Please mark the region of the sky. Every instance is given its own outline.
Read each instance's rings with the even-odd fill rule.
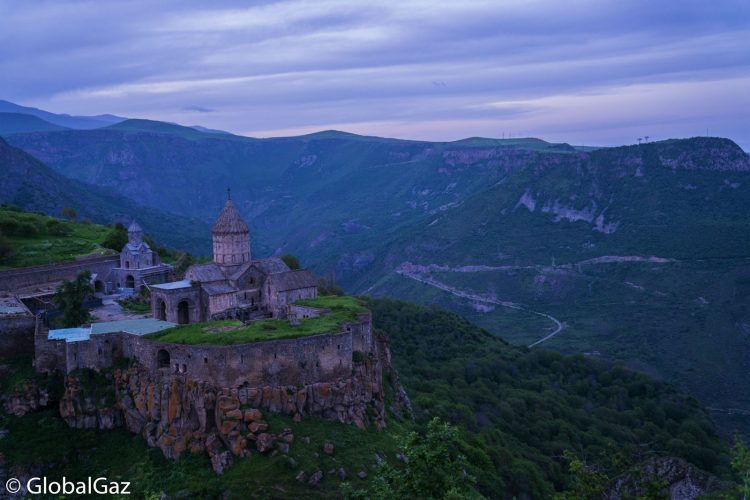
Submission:
[[[538,137],[549,141],[593,145],[631,144],[647,134],[652,140],[703,135],[729,137],[750,152],[750,0],[646,0],[344,1],[338,0],[257,2],[237,1],[44,1],[0,0],[0,98],[54,112],[84,115],[107,113],[209,127],[255,137],[294,135],[332,129],[368,135],[442,141],[472,137]]]

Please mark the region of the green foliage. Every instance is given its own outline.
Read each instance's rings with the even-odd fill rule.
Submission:
[[[123,299],[118,299],[117,302],[123,309],[133,312],[140,313],[147,313],[151,311],[151,305],[149,301],[143,298],[134,296]]]
[[[301,268],[299,260],[293,255],[289,254],[285,254],[280,257],[283,262],[292,270],[296,270]]]
[[[606,471],[611,477],[654,454],[669,454],[681,457],[703,469],[723,475],[728,474],[727,447],[716,434],[711,422],[695,400],[677,391],[674,387],[620,367],[588,360],[581,356],[566,356],[546,350],[513,347],[452,313],[387,299],[370,299],[365,302],[372,310],[376,327],[389,333],[394,363],[420,417],[439,417],[465,429],[469,473],[477,478],[479,492],[505,491],[509,496],[548,498],[569,488],[571,481],[570,463],[563,458],[566,450],[575,450],[594,471]]]
[[[561,500],[595,499],[600,497],[603,492],[607,480],[607,476],[586,464],[567,449],[563,456],[569,462],[570,488],[564,493],[556,497]]]
[[[404,465],[394,466],[386,463],[381,466],[373,488],[372,497],[378,499],[405,498],[444,499],[477,498],[482,497],[474,489],[475,479],[467,473],[468,462],[461,451],[462,442],[460,438],[458,429],[436,417],[428,423],[426,433],[422,434],[415,432],[408,433],[401,447],[401,452],[404,457]]]
[[[94,290],[90,283],[91,275],[89,271],[80,271],[73,281],[64,280],[58,288],[54,299],[57,306],[61,309],[63,314],[60,319],[60,324],[63,328],[76,327],[88,321],[90,317],[89,310],[85,307],[84,302],[93,294]]]
[[[4,257],[0,251],[0,264],[12,267],[20,267],[72,260],[78,256],[105,252],[99,244],[107,230],[102,226],[62,220],[35,213],[25,212],[16,207],[2,206],[0,210],[0,233],[4,235],[6,244]]]
[[[731,464],[734,471],[739,478],[740,483],[738,489],[739,494],[742,495],[743,500],[750,498],[750,452],[739,436],[735,436],[735,442],[731,452]]]
[[[73,220],[77,218],[77,213],[75,209],[71,207],[65,207],[61,209],[61,213],[63,216],[69,220]]]
[[[122,223],[117,223],[112,225],[110,230],[102,242],[102,246],[119,252],[125,245],[128,241],[128,234],[126,229]]]
[[[319,295],[343,295],[343,291],[340,287],[336,285],[335,281],[331,278],[326,278],[322,277],[318,279],[317,287]]]
[[[13,246],[9,238],[5,236],[1,231],[0,234],[0,264],[4,264],[14,255],[14,251]]]

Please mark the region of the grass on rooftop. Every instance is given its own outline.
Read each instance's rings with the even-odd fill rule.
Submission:
[[[168,343],[191,344],[233,345],[273,340],[288,339],[327,333],[339,332],[343,323],[357,322],[357,314],[368,311],[357,298],[345,296],[328,296],[297,302],[301,305],[330,309],[331,313],[322,317],[300,319],[298,325],[292,325],[286,320],[277,319],[256,321],[246,326],[236,320],[215,321],[182,325],[149,335],[148,338]]]

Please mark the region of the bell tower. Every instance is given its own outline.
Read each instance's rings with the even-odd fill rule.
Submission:
[[[213,249],[213,259],[215,263],[224,266],[235,266],[251,261],[250,239],[249,228],[238,212],[232,200],[229,188],[227,194],[227,200],[212,229]]]

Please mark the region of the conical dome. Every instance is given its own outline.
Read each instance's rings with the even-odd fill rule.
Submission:
[[[249,229],[246,223],[242,218],[231,199],[227,199],[225,205],[215,223],[212,232],[215,234],[232,234],[249,233]]]
[[[214,262],[223,266],[232,266],[250,262],[251,256],[249,228],[239,213],[231,199],[228,198],[212,229]]]

